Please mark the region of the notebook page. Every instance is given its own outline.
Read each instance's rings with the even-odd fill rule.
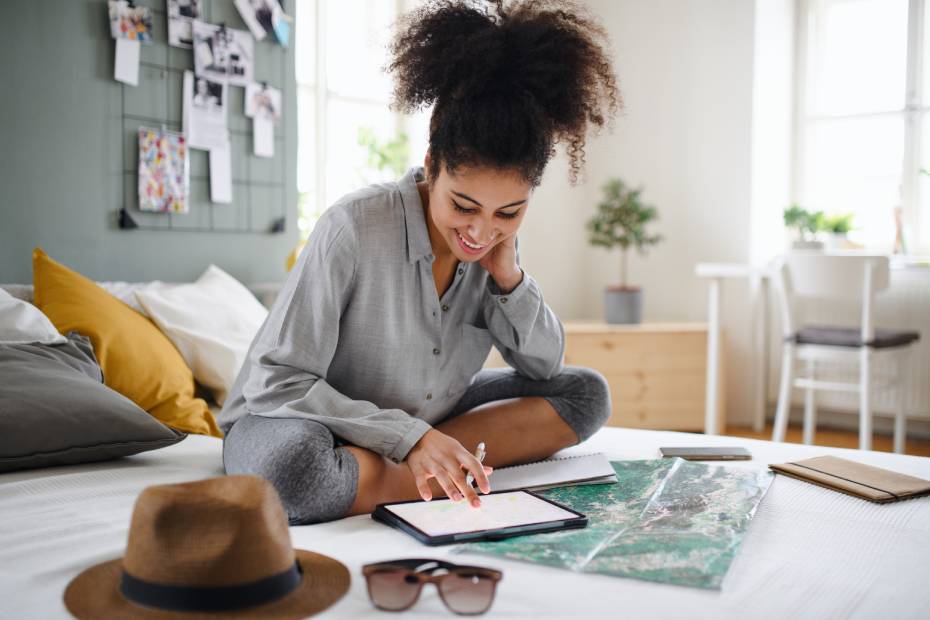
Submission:
[[[603,482],[616,482],[615,473],[604,453],[593,454],[564,457],[523,465],[495,469],[489,477],[492,492],[517,489],[529,489],[545,486],[555,486],[595,478],[610,477]]]

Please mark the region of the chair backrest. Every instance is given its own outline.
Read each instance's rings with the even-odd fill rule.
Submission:
[[[876,293],[889,288],[889,261],[887,256],[846,253],[833,254],[820,252],[793,252],[782,257],[776,275],[780,281],[778,288],[783,320],[783,331],[786,337],[792,335],[798,328],[794,308],[796,298],[814,298],[858,301],[861,305],[860,325],[862,338],[866,342],[871,341],[874,335],[873,316],[874,297]]]

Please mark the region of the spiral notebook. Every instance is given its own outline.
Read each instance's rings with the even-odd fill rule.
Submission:
[[[617,483],[617,478],[612,466],[603,453],[559,457],[533,463],[495,469],[489,477],[492,492],[524,489],[534,491],[538,491],[561,486]]]

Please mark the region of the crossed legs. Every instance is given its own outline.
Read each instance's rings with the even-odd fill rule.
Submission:
[[[420,498],[411,472],[405,463],[396,464],[371,450],[352,445],[340,445],[323,424],[308,419],[264,417],[249,415],[236,422],[224,440],[224,465],[228,474],[252,474],[267,478],[276,488],[292,524],[311,523],[371,512],[378,503]],[[484,463],[495,468],[543,459],[562,449],[586,439],[605,423],[611,412],[609,389],[601,374],[585,368],[565,367],[559,375],[544,381],[532,381],[510,370],[482,370],[454,409],[434,428],[456,439],[469,451],[474,451],[479,442],[485,442],[487,453]],[[445,495],[434,479],[430,481],[433,497]]]
[[[540,397],[527,397],[489,403],[436,426],[436,429],[456,439],[472,453],[480,441],[485,441],[487,452],[484,464],[495,468],[539,460],[578,442],[578,436],[560,416],[548,401]],[[353,446],[346,446],[360,465],[356,497],[347,515],[371,513],[378,503],[418,499],[419,495],[411,470],[403,463],[397,464],[369,450]],[[432,478],[430,484],[434,497],[441,497],[446,494]]]

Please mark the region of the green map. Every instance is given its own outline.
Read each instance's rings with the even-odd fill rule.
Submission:
[[[568,506],[588,516],[589,524],[583,529],[531,535],[496,541],[459,545],[453,552],[473,552],[490,554],[588,573],[598,573],[701,588],[719,589],[756,508],[771,484],[773,474],[767,470],[758,471],[701,464],[677,459],[667,459],[611,462],[618,477],[618,484],[569,486],[538,492],[543,496]]]

